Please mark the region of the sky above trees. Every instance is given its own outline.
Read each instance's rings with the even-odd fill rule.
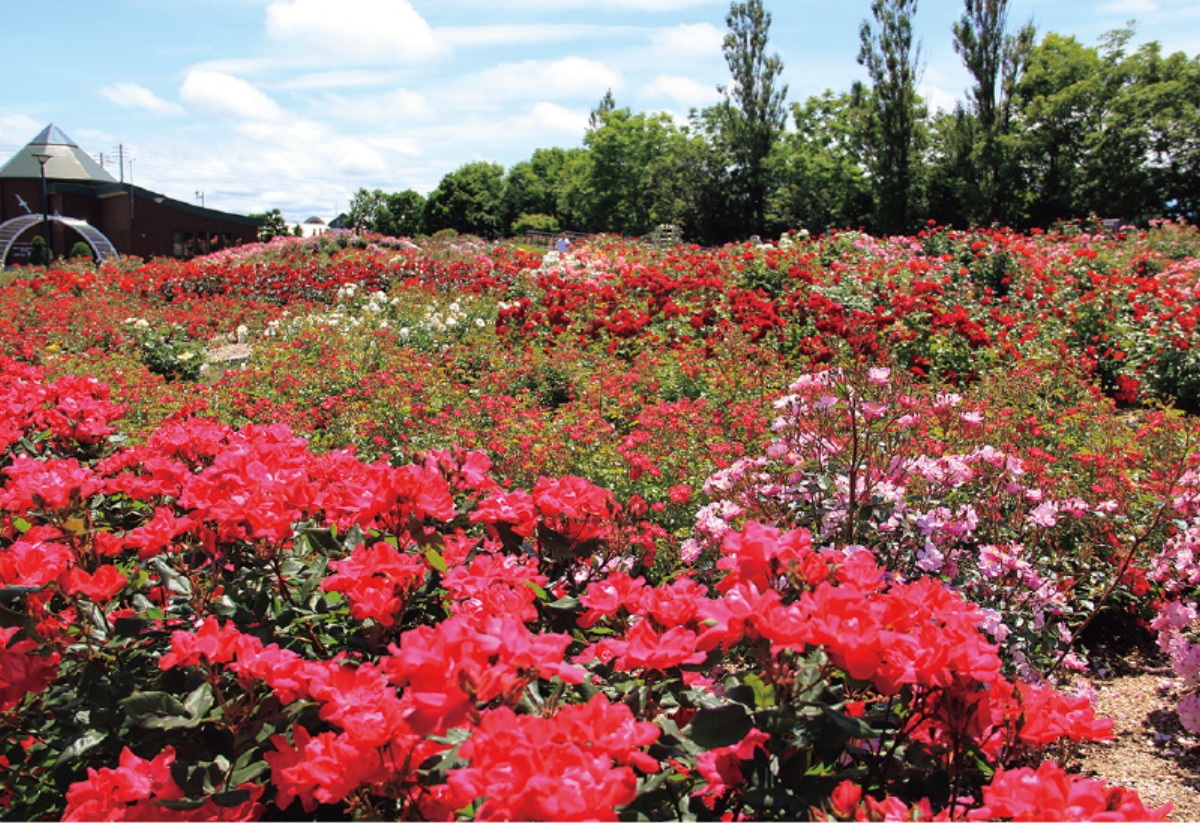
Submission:
[[[466,163],[485,159],[509,167],[541,148],[581,146],[590,112],[609,88],[618,105],[685,118],[691,108],[713,105],[730,78],[721,50],[729,4],[723,0],[515,0],[209,0],[205,3],[123,0],[100,4],[76,0],[57,0],[52,16],[36,3],[8,4],[0,44],[24,81],[7,83],[0,99],[0,156],[7,158],[52,121],[94,156],[103,153],[111,174],[189,202],[201,191],[207,206],[245,213],[280,208],[289,222],[344,212],[353,193],[361,187],[430,192],[443,176]],[[857,61],[859,24],[870,14],[869,2],[767,1],[773,20],[769,50],[781,56],[789,103],[868,78]],[[1135,43],[1158,40],[1166,53],[1200,54],[1200,10],[1192,0],[1115,0],[1097,3],[1013,0],[1009,17],[1015,25],[1032,19],[1039,31],[1071,34],[1093,46],[1103,33],[1137,19]],[[970,80],[952,46],[951,26],[963,11],[960,0],[921,0],[913,23],[925,63],[919,90],[935,108],[963,100]],[[125,148],[126,166],[117,169],[118,145]]]

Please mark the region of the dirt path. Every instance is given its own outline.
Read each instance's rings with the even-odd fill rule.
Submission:
[[[1167,802],[1173,803],[1170,820],[1200,820],[1200,739],[1181,728],[1173,709],[1175,702],[1174,681],[1157,673],[1141,673],[1094,681],[1098,694],[1097,712],[1114,720],[1115,739],[1107,744],[1086,746],[1082,753],[1080,772],[1137,791],[1147,807],[1156,808]]]

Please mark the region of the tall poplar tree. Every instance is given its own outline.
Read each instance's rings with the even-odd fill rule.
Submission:
[[[763,233],[768,180],[767,159],[783,132],[786,115],[785,101],[787,86],[777,84],[784,65],[777,54],[767,55],[771,15],[764,10],[761,0],[732,3],[726,19],[728,30],[722,48],[733,82],[729,88],[717,87],[725,95],[720,107],[721,139],[733,162],[735,180],[745,200],[745,207],[750,217],[750,230],[755,233]]]
[[[1007,31],[1008,0],[964,0],[964,16],[953,26],[954,46],[975,82],[970,91],[971,110],[978,124],[978,139],[972,154],[972,181],[981,210],[974,219],[1014,221],[1020,216],[1012,211],[1014,187],[1019,186],[1019,174],[1012,161],[1011,152],[1005,138],[1010,134],[1013,95],[1033,47],[1034,29],[1029,23],[1013,35]]]
[[[918,103],[916,87],[920,71],[920,47],[913,42],[912,20],[917,8],[917,0],[872,0],[871,11],[874,22],[864,20],[860,28],[861,45],[858,62],[866,68],[873,85],[871,93],[871,126],[867,140],[870,151],[869,165],[878,198],[877,230],[892,233],[901,233],[908,230],[913,219],[917,146]]]

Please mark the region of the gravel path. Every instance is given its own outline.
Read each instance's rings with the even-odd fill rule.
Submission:
[[[1137,791],[1147,807],[1156,808],[1167,802],[1173,803],[1170,819],[1200,821],[1200,741],[1181,727],[1174,712],[1175,681],[1156,673],[1144,673],[1094,681],[1098,696],[1097,709],[1099,714],[1113,719],[1115,739],[1107,744],[1095,744],[1084,747],[1079,772]]]

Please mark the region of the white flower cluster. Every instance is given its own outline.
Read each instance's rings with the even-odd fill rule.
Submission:
[[[432,344],[444,343],[451,338],[460,336],[472,325],[477,328],[485,328],[489,323],[481,316],[472,317],[457,299],[445,306],[434,303],[427,306],[422,316],[409,326],[402,327],[399,331],[400,339],[407,340],[415,336]]]
[[[793,246],[808,240],[810,236],[808,229],[801,229],[797,231],[785,232],[778,240],[777,247],[781,250],[791,249]]]
[[[291,338],[304,331],[321,328],[344,332],[355,330],[370,331],[393,329],[400,340],[415,346],[444,347],[471,327],[484,328],[489,325],[489,320],[474,313],[457,298],[446,304],[435,296],[428,296],[424,307],[417,302],[420,298],[415,292],[391,297],[381,291],[367,292],[359,284],[348,283],[338,289],[335,305],[326,311],[289,318],[285,316],[268,324],[265,336]]]

